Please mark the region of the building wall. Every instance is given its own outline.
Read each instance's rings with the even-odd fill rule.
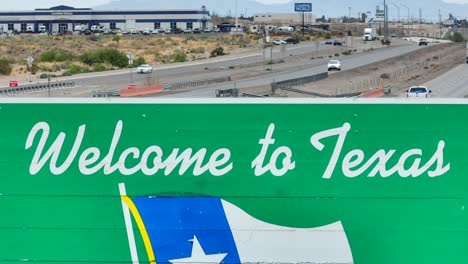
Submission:
[[[255,14],[254,19],[254,23],[271,24],[280,24],[284,25],[293,24],[298,24],[302,23],[302,13],[258,13],[260,14]],[[306,24],[311,24],[316,23],[316,16],[310,13],[305,13],[304,16],[304,20]]]
[[[177,22],[177,28],[186,29],[188,22],[193,24],[193,28],[202,28],[202,21],[206,21],[206,27],[212,29],[213,27],[209,14],[196,10],[174,10],[170,11],[122,11],[118,12],[112,11],[86,12],[80,11],[75,14],[71,14],[74,12],[64,12],[56,14],[52,12],[34,11],[36,12],[0,12],[0,27],[4,32],[8,30],[8,24],[14,24],[14,30],[21,31],[21,23],[27,23],[33,26],[38,32],[38,26],[44,24],[51,24],[51,31],[57,31],[60,23],[68,23],[68,30],[74,30],[74,25],[88,25],[89,29],[94,24],[99,24],[110,28],[110,23],[116,23],[116,28],[124,30],[130,30],[134,29],[138,30],[155,29],[155,22],[160,23],[160,28],[170,28],[170,22]]]

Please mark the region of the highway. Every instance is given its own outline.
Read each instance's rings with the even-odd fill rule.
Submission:
[[[276,81],[280,81],[313,75],[327,71],[327,64],[329,59],[324,59],[322,60],[316,61],[297,67],[293,67],[284,72],[278,73],[274,72],[264,76],[245,79],[235,82],[225,83],[209,87],[196,89],[191,91],[168,95],[165,97],[214,97],[216,89],[243,88],[257,86],[266,85]],[[339,58],[342,63],[342,71],[348,70],[363,66],[411,52],[422,48],[416,45],[409,45],[407,46],[391,47],[375,50],[371,52],[361,53],[348,56],[343,56]]]
[[[157,78],[165,77],[176,76],[177,81],[186,81],[204,77],[207,78],[212,75],[205,69],[228,69],[231,67],[237,67],[241,65],[246,65],[260,63],[265,59],[270,61],[270,49],[266,49],[264,57],[261,51],[254,51],[249,54],[239,55],[238,56],[232,55],[187,63],[158,66],[154,68],[154,72],[158,75]],[[121,88],[125,88],[130,81],[130,70],[120,70],[113,72],[108,72],[100,75],[88,77],[84,76],[73,78],[67,78],[75,81],[77,86],[97,86],[104,89],[113,88],[117,89]],[[278,59],[284,56],[292,56],[324,51],[333,49],[333,46],[313,43],[305,43],[293,46],[288,46],[286,53],[282,53],[279,47],[275,47],[273,51],[273,60]],[[144,83],[147,76],[138,74],[133,69],[133,82],[140,85]],[[201,77],[194,77],[194,75],[201,75]]]
[[[438,98],[463,98],[468,95],[468,64],[463,64],[431,81],[423,85],[426,86],[433,92],[433,97]]]

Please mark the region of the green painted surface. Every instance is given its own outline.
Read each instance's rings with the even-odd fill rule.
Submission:
[[[27,260],[44,263],[110,263],[131,262],[118,185],[125,182],[129,196],[166,195],[170,196],[205,195],[220,197],[243,209],[256,218],[269,223],[288,227],[307,228],[317,227],[341,221],[348,237],[355,264],[468,263],[468,220],[465,208],[468,196],[468,126],[466,120],[468,105],[437,105],[283,104],[208,105],[204,104],[131,104],[0,104],[0,118],[2,125],[0,136],[2,174],[0,178],[0,262],[16,263]],[[105,176],[102,169],[91,175],[83,175],[78,164],[79,155],[87,148],[98,147],[104,157],[107,153],[118,121],[123,123],[122,134],[115,151],[113,163],[125,149],[136,147],[143,151],[153,145],[160,146],[166,158],[174,148],[199,150],[205,147],[209,155],[221,148],[229,149],[233,169],[221,176],[213,176],[208,173],[193,177],[192,166],[183,176],[173,172],[166,177],[162,171],[151,177],[138,172],[127,176],[117,172]],[[450,164],[450,170],[437,177],[429,177],[427,171],[418,177],[401,178],[397,172],[386,178],[379,176],[368,177],[374,165],[355,178],[346,177],[341,168],[345,154],[355,149],[361,149],[366,155],[366,161],[379,150],[395,150],[395,155],[388,161],[387,170],[396,164],[401,155],[411,149],[422,149],[421,165],[425,163],[435,154],[439,141],[444,141],[443,165]],[[86,125],[83,141],[76,157],[67,170],[59,175],[52,175],[48,163],[35,175],[30,175],[30,167],[41,133],[37,134],[32,148],[25,149],[26,141],[33,127],[40,122],[46,122],[51,128],[46,150],[62,131],[67,135],[58,161],[63,162],[70,151],[80,126]],[[269,148],[268,159],[276,148],[286,145],[292,152],[296,168],[279,177],[267,173],[257,177],[251,164],[261,150],[259,140],[264,138],[270,123],[275,125],[273,137],[277,142]],[[330,179],[323,178],[337,140],[336,136],[321,140],[326,148],[321,152],[311,144],[311,136],[323,131],[340,127],[346,123],[351,125],[335,170]],[[415,156],[408,159],[404,167],[409,168],[415,160]],[[129,158],[125,165],[131,167],[138,163]],[[140,262],[146,262],[145,255],[140,252]],[[139,249],[143,245],[136,232]]]

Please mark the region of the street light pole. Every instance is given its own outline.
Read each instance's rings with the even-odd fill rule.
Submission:
[[[401,22],[400,17],[400,7],[394,3],[392,1],[391,4],[395,6],[397,8],[398,16],[398,27],[397,25],[398,31],[398,36],[399,38],[401,34],[400,33],[400,26]]]
[[[409,32],[410,34],[409,30],[410,16],[410,8],[404,4],[402,3],[401,2],[401,6],[405,7],[407,9],[408,13],[407,21],[408,25],[408,36],[410,35]]]

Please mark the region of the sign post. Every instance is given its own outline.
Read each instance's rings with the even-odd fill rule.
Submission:
[[[29,82],[32,82],[31,78],[32,70],[33,62],[35,61],[33,57],[30,55],[27,59],[28,68],[29,72]]]
[[[312,3],[295,3],[295,12],[299,12],[302,13],[302,32],[304,38],[305,32],[305,13],[308,12],[308,13],[312,12]]]
[[[131,51],[127,54],[129,69],[130,67],[130,82],[132,85],[133,81],[133,78],[132,65],[134,62],[134,55]]]

